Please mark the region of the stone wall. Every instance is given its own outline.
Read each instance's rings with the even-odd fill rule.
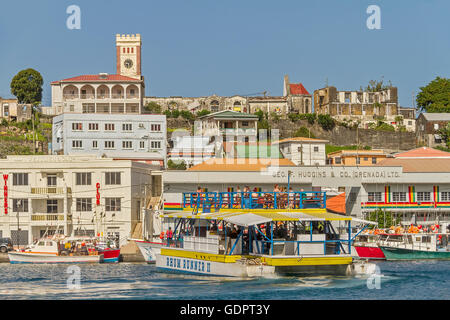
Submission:
[[[284,138],[293,137],[296,131],[303,126],[309,128],[316,138],[329,140],[330,144],[342,146],[343,145],[353,145],[370,146],[373,148],[378,148],[388,150],[409,150],[416,147],[415,132],[394,132],[366,129],[357,129],[346,128],[342,126],[336,126],[333,130],[329,131],[323,130],[316,122],[314,125],[310,125],[306,120],[301,120],[294,123],[288,120],[281,120],[277,122],[271,122],[271,128],[280,130],[280,138]]]

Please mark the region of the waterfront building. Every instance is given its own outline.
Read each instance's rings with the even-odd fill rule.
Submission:
[[[370,166],[375,165],[384,159],[388,156],[383,150],[374,149],[372,150],[341,150],[334,152],[328,153],[327,158],[327,163],[334,166],[354,166],[358,165],[365,166]]]
[[[141,114],[145,89],[144,79],[141,73],[141,48],[142,44],[140,35],[122,35],[116,34],[116,74],[103,73],[87,75],[83,75],[72,77],[57,81],[51,82],[53,114],[57,115],[63,113],[72,113],[123,114]]]
[[[126,159],[143,161],[164,167],[166,163],[167,147],[166,115],[149,115],[87,114],[80,114],[64,113],[53,118],[52,137],[52,153],[65,155],[88,154],[110,157],[117,159]]]
[[[56,232],[74,236],[93,236],[100,235],[117,239],[121,245],[125,244],[135,229],[142,226],[142,209],[152,197],[161,195],[161,172],[154,166],[145,163],[92,156],[47,156],[9,156],[5,159],[0,159],[0,174],[3,178],[0,205],[2,212],[0,219],[0,237],[10,237],[15,244],[19,240],[19,245],[26,245],[46,234],[51,235]]]
[[[302,137],[295,137],[293,138],[289,138],[274,142],[273,141],[273,145],[277,145],[285,158],[289,159],[297,165],[304,165],[308,166],[315,165],[326,165],[326,157],[325,146],[328,142],[327,140],[317,139]]]
[[[247,184],[252,190],[256,188],[263,192],[272,192],[275,184],[286,187],[290,187],[297,191],[302,189],[318,191],[325,190],[345,192],[345,207],[347,214],[359,218],[367,219],[371,213],[379,210],[392,212],[394,216],[401,224],[406,225],[419,222],[424,225],[438,223],[445,225],[450,224],[450,158],[436,155],[434,150],[428,150],[428,157],[414,158],[410,152],[410,158],[403,158],[399,155],[395,158],[387,158],[374,166],[302,166],[288,165],[280,162],[287,159],[280,159],[278,164],[270,163],[266,166],[256,165],[250,165],[247,161],[238,167],[233,163],[229,164],[212,162],[208,161],[192,168],[188,171],[164,172],[164,200],[170,209],[180,205],[181,193],[187,190],[195,190],[199,186],[210,191],[226,192],[239,186],[241,190]]]
[[[446,146],[445,141],[439,133],[439,129],[444,129],[450,121],[450,113],[420,113],[417,119],[416,124],[416,140],[417,144],[427,146],[427,147]]]
[[[0,96],[0,119],[4,119],[8,121],[13,121],[22,122],[31,119],[32,111],[32,104],[20,104],[17,99],[5,99]]]

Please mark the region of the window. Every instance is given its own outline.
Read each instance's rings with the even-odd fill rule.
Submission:
[[[77,198],[76,201],[76,211],[83,212],[93,211],[92,210],[92,199],[90,198]]]
[[[145,147],[145,141],[140,141],[140,149],[144,149]]]
[[[439,130],[439,124],[435,123],[434,126],[434,130]]]
[[[368,157],[364,157],[364,161],[368,161]]]
[[[104,144],[105,149],[114,149],[115,145],[114,141],[105,141]]]
[[[120,185],[121,183],[121,173],[119,172],[106,172],[105,175],[106,185]]]
[[[319,147],[318,146],[314,146],[314,152],[319,152]]]
[[[72,123],[72,131],[82,131],[82,123]]]
[[[360,158],[358,157],[356,157],[356,164],[360,164]]]
[[[248,127],[249,126],[249,122],[247,121],[243,121],[242,124],[243,126]]]
[[[412,121],[408,121],[408,125],[411,126],[412,125]]]
[[[77,149],[81,149],[82,147],[82,140],[73,140],[72,143],[72,148]]]
[[[372,164],[376,164],[377,162],[377,158],[376,157],[372,157]]]
[[[76,185],[91,185],[91,173],[76,173]]]
[[[430,201],[431,197],[431,193],[429,192],[417,192],[417,201],[419,202],[426,201]]]
[[[70,112],[74,112],[74,105],[70,105]]]
[[[153,131],[160,132],[161,130],[161,124],[151,124],[151,131]]]
[[[450,201],[450,192],[441,192],[441,201]]]
[[[57,213],[58,211],[58,207],[57,200],[47,200],[47,213]]]
[[[341,164],[341,158],[339,157],[334,158],[335,160],[335,164]]]
[[[92,148],[94,149],[98,149],[98,141],[94,140],[93,142],[92,140]]]
[[[395,192],[391,193],[393,194],[393,201],[396,202],[406,202],[406,192]]]
[[[301,153],[302,153],[302,146],[299,146],[297,149],[298,152]]]
[[[107,212],[116,211],[121,211],[121,199],[119,198],[105,198],[105,209]]]
[[[132,131],[132,124],[128,123],[124,124],[126,123],[122,124],[122,130],[125,131]]]
[[[132,141],[122,141],[122,149],[132,149]]]
[[[380,192],[369,192],[368,195],[368,201],[371,202],[381,202],[382,200],[382,193]]]
[[[13,185],[18,186],[24,185],[28,185],[28,173],[13,173]]]
[[[13,212],[28,212],[28,199],[13,199]]]
[[[161,142],[159,141],[151,141],[151,149],[161,149]]]
[[[99,130],[99,126],[98,123],[89,123],[88,127],[90,131],[97,131]]]
[[[138,127],[141,129],[145,129],[145,127],[144,123],[139,123]]]
[[[106,123],[105,126],[105,131],[114,131],[115,129],[115,124],[111,123]]]
[[[57,184],[57,178],[56,174],[47,174],[47,186],[52,187],[56,186]]]

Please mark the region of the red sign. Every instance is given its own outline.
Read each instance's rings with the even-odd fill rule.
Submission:
[[[100,192],[99,194],[100,183],[96,183],[97,192],[96,197],[96,204],[99,205],[100,205]]]
[[[8,175],[6,174],[4,174],[3,177],[5,185],[4,186],[4,213],[7,214],[8,214],[8,189],[7,185]]]

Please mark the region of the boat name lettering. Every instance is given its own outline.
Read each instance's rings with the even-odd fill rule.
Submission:
[[[208,272],[208,274],[211,270],[211,267],[209,262],[198,261],[196,260],[185,259],[173,257],[166,257],[166,266],[178,269],[194,271],[203,272]]]

